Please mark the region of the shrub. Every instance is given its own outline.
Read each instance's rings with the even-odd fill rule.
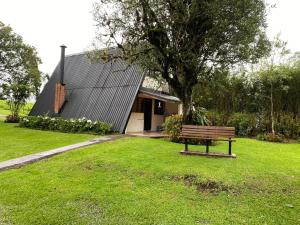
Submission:
[[[256,132],[256,120],[255,116],[251,114],[241,113],[235,113],[229,117],[229,119],[227,123],[228,126],[231,126],[235,127],[236,131],[236,135],[241,136],[253,136]]]
[[[274,125],[276,133],[282,134],[283,135],[287,138],[290,138],[295,139],[300,136],[300,122],[293,118],[293,116],[288,114],[282,114],[278,120]]]
[[[217,112],[211,111],[210,111],[206,113],[206,115],[212,126],[226,126],[228,121],[229,116],[225,114]]]
[[[207,111],[206,109],[201,107],[197,107],[193,114],[193,124],[198,125],[210,125],[211,123],[207,116]]]
[[[181,132],[183,121],[182,115],[174,115],[167,117],[165,122],[163,126],[164,130],[164,134],[165,132],[169,137],[172,142],[180,142],[183,140],[180,140],[179,136]],[[203,108],[197,108],[193,114],[193,124],[200,125],[209,125],[210,123],[206,116],[206,110]],[[197,144],[202,143],[202,141],[196,140],[189,140],[190,145],[191,144]]]
[[[5,120],[4,122],[9,123],[19,123],[20,119],[18,116],[8,115]]]
[[[263,141],[276,142],[280,143],[278,142],[284,142],[285,140],[283,135],[270,133],[263,133],[258,135],[257,134],[257,139]]]
[[[179,136],[181,131],[183,120],[182,116],[180,115],[174,115],[167,117],[163,126],[164,130],[164,134],[165,132],[169,137],[171,141],[175,142],[179,142],[180,140]]]
[[[266,133],[261,133],[257,135],[256,138],[258,140],[262,141],[266,141],[267,140]]]
[[[46,130],[66,132],[75,133],[90,133],[103,134],[107,134],[112,132],[112,126],[103,122],[99,121],[92,122],[91,120],[87,120],[86,118],[76,119],[72,119],[68,120],[61,118],[53,118],[46,116],[26,116],[28,117],[23,117],[20,121],[20,126],[28,128]]]

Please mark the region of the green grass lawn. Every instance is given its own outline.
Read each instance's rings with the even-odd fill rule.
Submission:
[[[59,147],[72,144],[77,143],[95,138],[96,137],[92,135],[82,134],[67,134],[63,133],[42,131],[34,130],[23,128],[19,128],[17,124],[7,124],[0,120],[0,162],[30,154],[53,149]]]
[[[9,108],[9,107],[6,102],[7,101],[1,100],[0,101],[0,115],[7,115],[11,114]],[[28,103],[21,109],[20,114],[21,116],[25,116],[28,115],[33,105],[32,103]]]
[[[127,138],[70,152],[25,167],[21,169],[7,171],[0,174],[0,224],[181,224],[185,225],[194,224],[300,224],[300,144],[276,144],[247,139],[239,139],[233,146],[234,153],[238,155],[237,159],[221,159],[179,155],[178,152],[183,149],[183,145],[171,143],[163,140],[138,138]],[[227,149],[227,145],[223,142],[212,149]]]

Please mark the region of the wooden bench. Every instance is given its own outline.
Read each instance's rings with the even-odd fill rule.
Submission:
[[[203,155],[207,156],[224,157],[229,157],[234,158],[237,156],[234,154],[232,154],[232,142],[236,141],[231,139],[234,138],[235,134],[235,128],[233,127],[210,126],[203,126],[187,125],[183,125],[180,137],[184,139],[185,146],[184,150],[180,152],[181,154],[192,155]],[[214,140],[217,141],[228,141],[229,145],[229,149],[228,154],[220,153],[209,153],[209,142]],[[205,153],[197,152],[192,152],[188,150],[188,139],[204,140],[205,142],[206,148],[206,152]]]

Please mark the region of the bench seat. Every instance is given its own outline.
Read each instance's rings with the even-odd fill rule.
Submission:
[[[231,150],[232,148],[232,142],[236,142],[232,138],[236,137],[235,136],[235,128],[233,127],[211,126],[204,126],[188,125],[184,125],[183,124],[181,133],[179,138],[183,138],[185,141],[185,150],[181,153],[190,153],[188,154],[192,153],[188,151],[188,139],[205,140],[206,146],[206,155],[209,154],[209,141],[228,141],[229,143],[229,148],[228,155],[231,156],[232,154]]]

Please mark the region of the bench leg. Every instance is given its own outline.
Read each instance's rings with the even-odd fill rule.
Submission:
[[[186,138],[184,139],[185,147],[185,151],[188,151],[188,142]]]
[[[209,141],[208,140],[204,141],[206,142],[206,152],[208,155],[209,151]]]
[[[229,155],[233,154],[232,153],[232,142],[233,141],[229,140]]]

